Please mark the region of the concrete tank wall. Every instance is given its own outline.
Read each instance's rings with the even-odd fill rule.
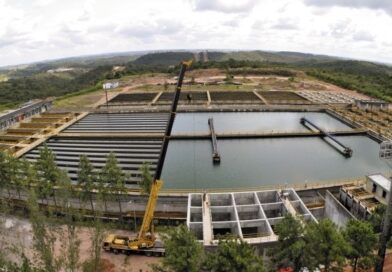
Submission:
[[[355,219],[355,218],[328,190],[326,191],[325,200],[325,217],[330,219],[331,220],[339,227],[344,227],[350,219]]]

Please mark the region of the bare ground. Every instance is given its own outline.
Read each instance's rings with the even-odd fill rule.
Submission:
[[[33,236],[31,226],[28,220],[14,217],[10,218],[0,218],[0,238],[2,242],[0,245],[0,251],[4,254],[6,246],[5,241],[9,242],[8,246],[13,246],[15,251],[7,256],[11,261],[18,262],[20,261],[19,257],[22,253],[30,259],[34,259],[34,252],[32,247],[33,241]],[[154,263],[156,264],[160,262],[163,258],[155,257],[148,257],[140,255],[125,255],[108,253],[102,250],[101,258],[105,268],[105,272],[132,272],[151,271],[149,265]],[[92,240],[92,229],[85,227],[79,227],[77,231],[80,242],[80,251],[79,258],[81,264],[91,257]],[[55,232],[56,239],[55,248],[54,247],[55,256],[59,257],[63,254],[62,247],[67,239],[66,235],[60,231]],[[114,231],[115,233],[125,235],[134,236],[135,233],[124,231]]]

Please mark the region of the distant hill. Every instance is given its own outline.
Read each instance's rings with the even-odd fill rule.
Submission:
[[[267,71],[272,71],[279,74],[290,73],[294,70],[302,71],[315,78],[346,88],[357,90],[371,96],[387,100],[392,102],[392,67],[380,64],[362,61],[356,61],[327,56],[285,51],[278,52],[256,51],[208,51],[204,50],[184,51],[132,52],[127,52],[69,58],[49,61],[45,61],[27,65],[20,65],[0,70],[0,101],[1,105],[21,103],[33,98],[41,98],[47,96],[57,96],[76,92],[80,90],[93,88],[97,83],[105,79],[119,78],[123,75],[138,74],[154,72],[171,72],[175,70],[168,67],[177,65],[184,60],[193,59],[197,62],[193,65],[193,69],[214,68],[235,70],[240,73],[248,73],[249,71],[265,73]],[[112,66],[124,66],[120,73]],[[64,72],[49,72],[58,70]]]
[[[160,65],[165,66],[178,65],[181,61],[185,60],[194,59],[195,57],[193,53],[191,52],[161,52],[157,53],[151,53],[141,56],[134,61],[133,62],[134,64],[139,65]]]
[[[213,52],[206,51],[194,52],[170,52],[148,53],[137,58],[134,62],[135,64],[150,65],[164,65],[166,66],[178,64],[181,60],[193,58],[198,61],[226,61],[232,59],[239,61],[258,61],[263,62],[286,63],[315,62],[325,62],[337,60],[337,58],[321,55],[317,55],[294,52],[284,52],[248,51],[237,51],[227,52],[211,51]]]
[[[344,60],[336,61],[322,63],[303,63],[297,67],[307,71],[308,74],[317,78],[345,88],[357,90],[368,95],[392,102],[392,67],[386,65],[382,65],[364,61]]]
[[[286,63],[309,62],[307,61],[314,62],[323,62],[335,60],[338,58],[321,55],[308,54],[304,53],[292,52],[284,52],[286,51],[278,52],[254,51],[234,51],[232,52],[228,52],[223,54],[219,60],[222,61],[232,59],[237,60],[258,61],[265,62]]]

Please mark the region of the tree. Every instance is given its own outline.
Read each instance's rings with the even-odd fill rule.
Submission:
[[[153,182],[153,178],[150,171],[150,165],[148,162],[144,162],[140,168],[141,174],[141,179],[139,183],[139,185],[143,194],[149,194],[151,190],[151,186]]]
[[[202,262],[203,254],[203,250],[202,245],[198,242],[193,234],[188,229],[184,224],[179,226],[168,230],[168,232],[162,236],[165,246],[165,257],[162,262],[162,265],[153,267],[155,271],[160,271],[193,272],[199,272]]]
[[[11,199],[11,190],[13,187],[13,183],[16,177],[17,169],[17,165],[16,161],[12,156],[12,155],[7,152],[0,152],[0,182],[1,188],[5,188],[7,190],[8,194],[8,198]]]
[[[102,271],[101,254],[102,247],[102,243],[104,238],[105,230],[105,226],[101,220],[100,216],[103,210],[103,194],[99,189],[96,198],[96,205],[95,214],[94,218],[92,222],[92,227],[90,228],[92,240],[91,238],[91,252],[90,259],[86,261],[83,265],[83,272],[98,272]]]
[[[25,188],[26,188],[26,177],[24,172],[24,168],[26,163],[26,160],[21,160],[17,158],[13,157],[12,158],[11,169],[13,166],[13,178],[14,176],[13,183],[14,187],[16,190],[18,195],[18,199],[21,200],[21,191]]]
[[[264,271],[263,263],[261,258],[255,254],[254,250],[249,244],[244,241],[240,239],[225,239],[220,241],[215,251],[207,255],[206,266],[209,271],[219,272],[232,271],[257,272],[261,272]]]
[[[38,178],[38,173],[37,173],[35,165],[25,159],[22,159],[20,162],[22,173],[22,185],[27,191],[31,189],[33,185],[36,185]]]
[[[380,233],[383,227],[383,219],[386,209],[386,205],[382,204],[379,205],[377,205],[373,212],[372,212],[367,220],[370,222],[373,227],[373,230],[378,233],[379,231]]]
[[[332,268],[341,268],[345,260],[344,256],[346,256],[349,249],[349,246],[333,222],[328,219],[323,219],[318,224],[314,223],[306,224],[304,239],[306,244],[305,251],[306,260],[305,262],[307,267],[311,270],[322,265],[324,266],[324,271],[327,272]]]
[[[73,272],[78,271],[79,265],[80,245],[81,241],[78,237],[77,227],[77,223],[80,219],[80,215],[74,207],[72,207],[73,189],[72,183],[66,172],[61,171],[58,178],[58,201],[61,208],[61,211],[64,217],[65,224],[64,228],[60,228],[60,232],[62,238],[62,246],[64,261],[65,271]]]
[[[289,266],[293,268],[295,272],[300,271],[304,267],[305,259],[304,252],[306,244],[303,238],[304,232],[304,226],[302,222],[295,218],[291,214],[287,214],[284,219],[275,225],[275,232],[279,235],[278,242],[277,246],[273,250],[272,254],[274,263],[275,263],[280,267],[287,267]]]
[[[122,211],[121,198],[122,194],[126,191],[125,182],[125,175],[122,170],[118,165],[118,163],[114,153],[112,152],[108,155],[106,163],[102,170],[101,175],[101,180],[109,186],[110,193],[114,194],[117,199],[120,211],[120,215],[122,215]]]
[[[79,162],[78,177],[78,183],[81,188],[81,197],[83,201],[87,200],[88,197],[90,203],[92,212],[94,213],[94,208],[92,194],[94,193],[92,192],[95,187],[95,183],[97,178],[95,173],[94,172],[94,168],[93,166],[86,155],[81,155],[80,158]]]
[[[168,83],[165,79],[163,86],[164,91],[167,91],[168,89],[169,84]]]
[[[373,253],[377,246],[377,236],[374,232],[371,224],[368,222],[357,220],[350,220],[346,226],[345,230],[343,231],[343,235],[345,239],[348,243],[350,247],[347,256],[351,261],[353,269],[353,272],[357,271],[358,262],[365,261],[362,263],[366,264],[372,261],[374,264],[375,257],[374,253]]]
[[[44,269],[43,271],[51,272],[55,272],[59,270],[61,261],[55,259],[54,252],[54,246],[56,238],[53,232],[49,230],[48,225],[49,218],[46,217],[40,212],[35,190],[31,189],[29,193],[28,203],[27,204],[29,209],[30,217],[30,221],[32,226],[33,240],[33,246],[36,259],[35,263]]]
[[[55,156],[53,152],[45,145],[40,150],[39,157],[36,163],[36,168],[38,172],[40,193],[40,197],[44,197],[49,205],[48,196],[52,194],[54,202],[56,207],[57,206],[54,187],[56,185],[60,171],[55,162]]]

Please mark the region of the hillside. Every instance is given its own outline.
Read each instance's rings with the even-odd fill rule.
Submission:
[[[306,62],[325,62],[335,60],[337,59],[332,57],[326,56],[309,54],[294,52],[276,52],[254,51],[238,51],[236,52],[229,52],[224,54],[219,60],[222,61],[231,59],[238,60],[258,61],[263,62],[287,63]]]
[[[152,53],[141,56],[134,61],[133,62],[134,64],[139,65],[158,65],[165,66],[178,65],[181,61],[185,60],[194,59],[194,54],[190,52],[160,52],[158,53]]]
[[[346,61],[337,61],[325,63],[311,64],[304,64],[300,66],[307,71],[307,74],[322,80],[342,87],[359,91],[368,95],[392,102],[392,67],[369,62],[348,60]]]
[[[49,96],[59,96],[76,92],[84,89],[95,88],[96,84],[104,79],[118,78],[124,75],[139,74],[150,72],[175,72],[182,60],[195,59],[192,69],[218,68],[227,70],[234,74],[271,74],[287,76],[293,76],[295,70],[306,72],[310,76],[349,89],[353,89],[377,98],[392,101],[392,67],[368,62],[337,59],[333,57],[292,52],[239,51],[227,52],[209,51],[203,52],[178,51],[174,52],[163,52],[131,54],[115,54],[70,58],[53,61],[36,63],[31,65],[18,66],[18,69],[2,70],[0,74],[0,102],[3,106],[21,103],[34,98],[41,98]],[[126,68],[120,72],[115,72],[112,66],[122,66]],[[51,72],[49,71],[59,69],[67,68],[67,70],[59,72]]]

